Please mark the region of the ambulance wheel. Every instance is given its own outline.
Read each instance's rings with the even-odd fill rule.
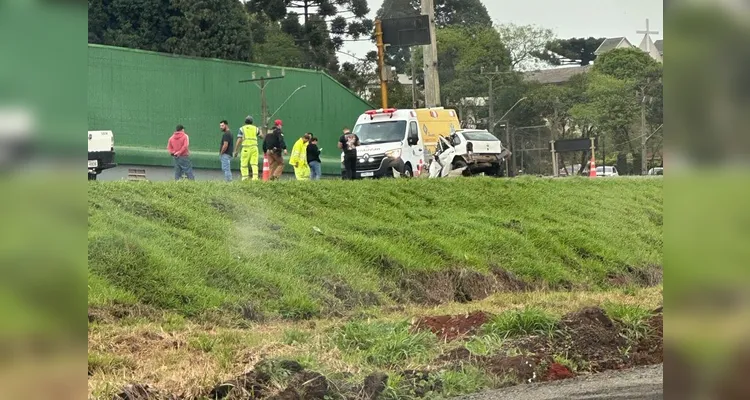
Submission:
[[[404,177],[408,179],[414,177],[412,168],[410,164],[406,164],[404,168],[403,178]]]

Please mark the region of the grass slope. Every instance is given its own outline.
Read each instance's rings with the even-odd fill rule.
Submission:
[[[527,281],[545,282],[552,287],[602,288],[609,285],[608,277],[662,262],[662,179],[551,179],[523,178],[510,180],[477,178],[446,180],[416,180],[288,182],[269,184],[226,184],[218,182],[143,183],[119,182],[90,182],[88,192],[88,217],[89,306],[100,307],[121,304],[168,310],[190,317],[215,313],[249,317],[260,312],[291,318],[308,318],[343,307],[390,302],[404,276],[456,268],[487,272],[494,264]]]

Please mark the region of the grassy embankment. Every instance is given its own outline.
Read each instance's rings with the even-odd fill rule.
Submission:
[[[322,373],[351,372],[356,378],[374,370],[392,371],[434,365],[437,357],[456,345],[441,343],[432,335],[409,333],[407,320],[414,315],[449,314],[479,309],[500,314],[485,333],[467,344],[491,353],[494,338],[536,323],[502,316],[520,309],[542,310],[553,319],[580,306],[608,303],[613,313],[627,314],[635,332],[645,317],[642,311],[659,303],[659,288],[643,288],[645,283],[656,283],[662,256],[662,180],[642,179],[594,180],[482,179],[439,181],[319,182],[246,185],[214,183],[93,183],[89,185],[89,337],[90,394],[110,393],[129,380],[146,380],[171,390],[196,391],[247,369],[263,357],[292,357]],[[481,370],[445,371],[443,396],[495,385]],[[507,290],[523,287],[541,291],[510,294]],[[398,379],[389,380],[394,397],[398,391]]]

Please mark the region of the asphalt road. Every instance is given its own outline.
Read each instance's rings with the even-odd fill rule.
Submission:
[[[102,173],[98,175],[97,180],[102,181],[115,181],[128,179],[128,170],[132,168],[146,169],[146,176],[149,181],[160,182],[174,180],[174,169],[171,167],[149,166],[117,165],[119,166],[102,171]],[[224,180],[223,171],[215,169],[194,169],[194,174],[196,181],[205,181],[214,180],[219,181]],[[233,169],[233,179],[239,181],[241,178],[239,171]],[[294,174],[284,174],[281,179],[294,179]],[[324,175],[321,179],[333,179],[338,177]]]
[[[578,378],[551,382],[515,386],[495,391],[455,398],[454,400],[490,400],[513,399],[536,400],[591,400],[595,399],[612,400],[652,400],[663,399],[663,364],[655,366],[643,367],[621,371],[610,371]]]

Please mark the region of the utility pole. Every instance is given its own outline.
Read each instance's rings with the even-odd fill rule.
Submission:
[[[488,77],[489,85],[488,112],[489,110],[488,126],[488,130],[494,135],[495,122],[494,117],[494,93],[493,82],[496,77],[502,74],[496,65],[494,71],[485,71],[484,67],[480,67],[480,74]],[[508,144],[506,142],[506,147]]]
[[[267,130],[268,118],[267,114],[266,87],[270,80],[281,79],[285,78],[285,71],[283,68],[280,76],[272,77],[270,70],[266,70],[266,76],[264,77],[256,78],[255,72],[252,72],[251,79],[238,81],[239,83],[258,82],[254,84],[260,89],[261,99],[261,116],[262,120],[261,129],[261,133],[262,137],[265,137]]]
[[[646,134],[646,105],[647,97],[645,94],[645,89],[642,89],[641,110],[641,174],[644,175],[647,173],[647,151],[646,146],[648,138]]]
[[[412,108],[416,109],[418,107],[416,95],[416,75],[415,60],[413,48],[410,47],[411,74],[411,78],[412,100]]]
[[[375,24],[376,40],[378,52],[378,64],[380,72],[381,101],[382,109],[388,109],[388,101],[387,84],[385,64],[385,47],[383,41],[382,21],[376,19]]]
[[[421,9],[422,15],[427,15],[429,19],[430,37],[430,44],[424,46],[424,60],[425,82],[425,99],[426,107],[440,107],[440,94],[439,77],[437,68],[438,64],[437,56],[436,35],[436,30],[434,14],[434,0],[421,0]]]

